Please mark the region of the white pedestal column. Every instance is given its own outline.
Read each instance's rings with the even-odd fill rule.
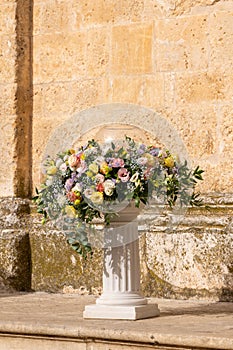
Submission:
[[[152,317],[159,316],[158,304],[148,304],[146,299],[140,293],[140,269],[139,250],[138,227],[137,222],[133,221],[129,223],[122,223],[120,222],[113,224],[111,228],[106,229],[105,236],[104,260],[103,279],[103,292],[94,305],[87,305],[83,314],[83,318],[121,319],[133,320]]]

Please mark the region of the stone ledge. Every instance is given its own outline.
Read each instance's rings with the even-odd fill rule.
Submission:
[[[85,296],[40,293],[6,296],[0,299],[1,316],[0,327],[0,345],[4,338],[17,337],[19,344],[23,337],[26,345],[30,344],[32,338],[41,340],[43,345],[49,341],[52,347],[46,347],[46,349],[60,349],[59,344],[64,346],[76,342],[80,343],[79,349],[87,349],[87,344],[93,344],[93,349],[110,349],[106,346],[111,344],[111,349],[163,349],[218,349],[233,350],[233,321],[232,317],[233,303],[212,303],[196,301],[178,301],[158,299],[150,299],[150,303],[158,303],[162,316],[138,321],[100,320],[85,320],[81,317],[85,306],[94,302],[94,297]],[[24,349],[34,349],[25,345]],[[74,346],[68,349],[76,349]],[[12,349],[5,347],[6,350]]]

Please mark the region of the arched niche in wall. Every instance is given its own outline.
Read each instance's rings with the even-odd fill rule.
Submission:
[[[76,113],[56,128],[49,139],[44,151],[44,157],[49,156],[53,157],[59,152],[87,141],[99,134],[104,126],[108,126],[119,133],[119,130],[128,136],[132,137],[137,141],[147,144],[156,143],[170,150],[173,154],[178,156],[181,161],[187,160],[189,162],[188,154],[185,146],[177,131],[166,118],[154,111],[145,107],[132,104],[113,103],[94,106],[88,109]]]

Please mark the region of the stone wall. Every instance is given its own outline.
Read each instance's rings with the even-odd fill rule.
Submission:
[[[232,101],[233,85],[232,64],[233,48],[233,1],[215,0],[178,1],[172,0],[79,0],[0,0],[0,67],[0,146],[1,150],[0,195],[4,203],[12,203],[13,198],[30,198],[33,188],[39,184],[41,162],[52,134],[75,117],[78,126],[86,123],[86,131],[93,126],[92,121],[81,120],[82,111],[94,106],[117,103],[143,106],[164,118],[180,136],[194,165],[199,164],[205,171],[204,181],[199,188],[202,194],[212,205],[209,211],[194,211],[185,218],[183,225],[172,233],[165,233],[157,219],[150,212],[150,225],[142,226],[146,233],[142,241],[143,288],[147,294],[169,297],[190,297],[230,299],[232,294],[232,232],[232,175],[233,105]],[[56,281],[54,289],[58,290],[71,280],[65,280],[66,271],[61,279],[55,275],[50,280],[38,266],[36,247],[46,252],[44,236],[48,235],[50,242],[52,233],[43,231],[26,213],[19,216],[17,206],[12,205],[9,213],[2,212],[1,236],[28,234],[28,258],[31,263],[23,263],[32,279],[17,288],[27,290],[30,283],[35,290],[52,290],[51,281]],[[0,263],[0,278],[9,281],[5,265]],[[49,245],[50,256],[45,254],[45,262],[50,263],[55,241]],[[90,285],[81,278],[81,271],[79,277],[80,284]],[[30,230],[23,224],[32,220]],[[130,123],[137,124],[138,120],[130,118]],[[75,261],[68,256],[64,261]],[[145,116],[145,124],[151,121]],[[82,134],[81,126],[76,133]],[[63,244],[59,241],[59,252]],[[78,272],[81,267],[79,262],[77,266]],[[1,204],[4,210],[7,204]],[[78,288],[78,281],[73,287]]]
[[[142,232],[141,243],[142,287],[145,294],[149,296],[153,295],[162,297],[182,299],[184,298],[229,301],[233,301],[233,258],[232,254],[233,244],[233,205],[232,196],[225,195],[223,200],[222,196],[212,194],[204,199],[208,202],[208,209],[200,208],[189,209],[178,225],[174,225],[169,229],[167,213],[156,213],[152,206],[141,220],[141,228]]]
[[[52,131],[59,125],[81,110],[100,104],[119,102],[140,105],[150,108],[164,116],[180,134],[192,159],[206,169],[205,180],[202,186],[202,192],[231,192],[232,176],[232,154],[231,150],[232,140],[232,17],[233,6],[231,1],[137,1],[133,0],[121,1],[106,0],[90,1],[41,1],[34,1],[33,50],[34,113],[33,126],[34,133],[33,150],[33,173],[34,183],[38,183],[38,163]]]
[[[31,53],[32,49],[31,45],[32,39],[32,4],[30,0],[6,1],[0,1],[0,19],[1,23],[0,36],[1,41],[0,54],[0,87],[1,91],[0,104],[0,123],[1,136],[0,140],[1,154],[0,195],[5,197],[9,196],[28,197],[31,193],[31,174],[32,170],[31,166],[32,152],[32,58]]]

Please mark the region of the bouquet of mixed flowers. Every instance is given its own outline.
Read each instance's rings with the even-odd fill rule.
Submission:
[[[154,197],[172,207],[178,202],[180,206],[190,205],[194,206],[202,204],[198,194],[194,190],[197,181],[202,179],[203,170],[198,167],[193,171],[188,170],[187,162],[179,164],[173,155],[167,150],[162,150],[158,147],[141,144],[126,136],[124,142],[110,142],[102,145],[94,140],[88,141],[86,145],[81,147],[76,151],[71,149],[57,155],[56,159],[47,159],[45,163],[45,178],[40,189],[36,189],[36,196],[33,198],[37,205],[39,213],[44,214],[43,223],[48,219],[58,220],[61,216],[68,223],[75,223],[75,229],[68,236],[68,241],[75,250],[84,256],[92,249],[88,239],[88,229],[96,218],[102,219],[107,226],[110,222],[112,217],[121,210],[122,204],[133,203],[137,208],[141,203],[146,204]]]

